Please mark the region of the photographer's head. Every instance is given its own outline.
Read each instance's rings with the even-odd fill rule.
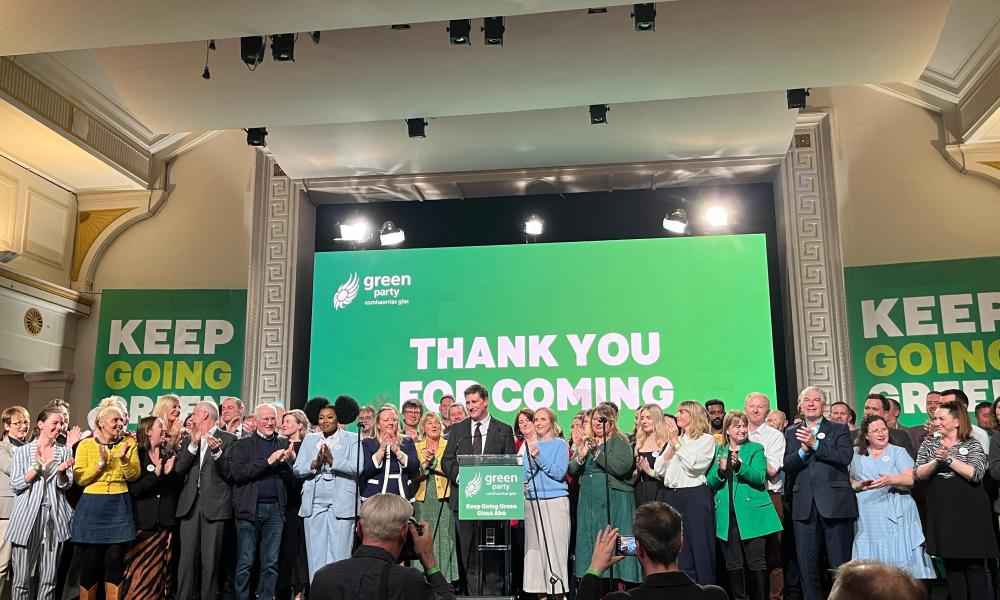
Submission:
[[[394,556],[398,557],[409,534],[408,520],[413,514],[412,506],[407,501],[397,494],[378,494],[371,497],[362,504],[358,529],[363,544],[369,546],[376,546],[384,549]]]
[[[633,518],[633,528],[637,543],[637,555],[646,575],[653,573],[676,569],[676,561],[682,547],[682,517],[678,511],[664,502],[655,501],[646,503],[635,510]]]
[[[837,569],[835,580],[828,600],[846,600],[863,597],[872,600],[921,600],[927,597],[922,584],[906,572],[898,568],[873,560],[852,560]]]

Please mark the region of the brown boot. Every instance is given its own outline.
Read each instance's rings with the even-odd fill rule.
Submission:
[[[97,584],[89,589],[87,589],[82,586],[80,588],[80,600],[97,600],[98,596],[97,589]]]
[[[112,584],[105,582],[105,600],[119,600],[119,596],[120,586]]]

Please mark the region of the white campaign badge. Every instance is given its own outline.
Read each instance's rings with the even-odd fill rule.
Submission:
[[[658,458],[660,456],[660,452],[659,451],[655,451],[650,455],[654,458]]]
[[[825,439],[826,435],[825,433],[821,432],[816,436],[818,440],[822,440]]]
[[[890,462],[890,457],[887,455],[883,455],[881,459],[883,463],[884,462]]]
[[[969,452],[968,448],[964,447],[961,447],[958,452],[960,455],[964,456],[968,454]]]
[[[155,472],[155,467],[153,464],[149,464],[148,466],[147,464],[146,470],[149,472]]]

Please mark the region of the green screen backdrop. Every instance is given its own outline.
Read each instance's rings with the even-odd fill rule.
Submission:
[[[633,412],[645,402],[667,408],[687,399],[721,398],[732,406],[741,406],[747,392],[758,390],[774,398],[775,385],[765,236],[757,234],[665,239],[320,253],[316,254],[309,383],[309,395],[353,394],[363,404],[400,403],[412,398],[437,411],[440,395],[449,393],[464,401],[461,392],[474,382],[486,386],[491,395],[491,413],[510,423],[519,407],[555,409],[564,428],[574,413],[609,399],[623,408],[623,425],[631,426]]]
[[[970,411],[979,402],[991,402],[1000,395],[1000,336],[997,332],[1000,319],[1000,257],[981,258],[845,268],[845,275],[852,364],[857,402],[861,405],[869,393],[881,393],[900,402],[902,410],[899,421],[904,427],[925,422],[924,400],[928,391],[952,388],[963,389],[970,399]]]

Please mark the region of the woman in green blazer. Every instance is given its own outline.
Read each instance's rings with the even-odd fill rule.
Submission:
[[[716,459],[707,474],[707,484],[714,493],[715,501],[716,535],[721,541],[734,600],[769,600],[769,575],[765,554],[765,536],[783,529],[766,488],[767,465],[763,445],[748,441],[748,418],[742,411],[731,411],[726,414],[723,425],[726,443],[717,447]],[[744,577],[744,562],[748,566],[753,590],[748,597]]]

